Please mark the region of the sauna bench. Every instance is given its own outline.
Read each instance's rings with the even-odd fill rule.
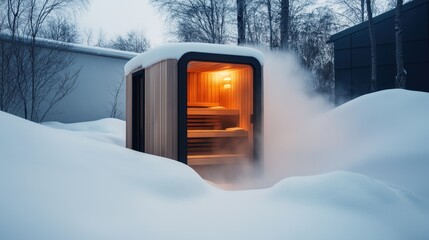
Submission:
[[[202,108],[188,108],[187,113],[189,115],[209,115],[213,116],[217,115],[222,116],[234,115],[238,116],[239,114],[239,110],[233,109],[225,109],[219,108],[221,109]]]
[[[225,138],[229,137],[240,138],[245,138],[249,137],[247,131],[236,131],[218,130],[188,130],[187,138]]]
[[[232,164],[243,163],[244,161],[248,161],[248,158],[243,154],[221,154],[217,155],[188,155],[188,164],[191,165],[208,165],[227,164]]]

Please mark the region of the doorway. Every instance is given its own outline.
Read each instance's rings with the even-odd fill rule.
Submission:
[[[254,143],[253,138],[253,70],[251,66],[244,64],[239,64],[199,61],[189,61],[187,68],[187,160],[189,165],[202,165],[236,163],[249,160],[253,158],[252,153]]]

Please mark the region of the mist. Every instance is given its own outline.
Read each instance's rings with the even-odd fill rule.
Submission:
[[[333,123],[327,125],[325,121],[323,128],[319,123],[320,119],[325,113],[333,108],[332,104],[313,91],[311,84],[312,76],[303,69],[292,54],[282,53],[265,53],[264,76],[264,134],[263,139],[264,155],[261,178],[256,182],[263,185],[271,185],[285,177],[312,174],[321,171],[324,165],[319,162],[320,155],[332,144],[327,137],[334,134]]]
[[[226,189],[246,189],[270,187],[282,179],[293,176],[300,176],[321,173],[335,168],[338,158],[332,158],[335,154],[338,144],[342,142],[345,137],[341,130],[341,123],[336,123],[329,119],[324,119],[325,114],[334,108],[333,104],[312,90],[312,75],[305,71],[293,54],[265,51],[264,74],[263,85],[264,91],[263,100],[264,104],[263,115],[263,158],[258,165],[249,164],[211,167],[205,170],[203,175],[210,181],[214,182],[217,186]]]

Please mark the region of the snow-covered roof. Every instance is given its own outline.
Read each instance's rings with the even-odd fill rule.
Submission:
[[[139,54],[137,53],[131,52],[118,50],[114,49],[106,48],[77,44],[73,44],[69,43],[67,46],[66,50],[68,51],[81,53],[94,55],[101,56],[116,58],[128,60],[133,58]]]
[[[170,59],[180,59],[185,53],[192,52],[197,52],[217,54],[235,55],[242,56],[255,57],[263,66],[263,54],[259,51],[255,49],[248,47],[225,45],[216,44],[200,43],[171,43],[163,46],[152,49],[137,56],[130,60],[124,67],[125,73],[127,75],[136,69],[141,68],[145,68],[163,60]]]
[[[65,51],[72,52],[101,56],[121,59],[128,60],[138,55],[138,53],[118,50],[114,49],[91,46],[79,44],[62,42],[54,40],[42,38],[36,38],[36,45],[47,48],[58,48],[58,46],[61,46],[61,50]],[[7,34],[0,34],[0,40],[11,41],[11,36]],[[32,39],[29,37],[23,36],[19,36],[19,39],[24,41],[24,44]]]

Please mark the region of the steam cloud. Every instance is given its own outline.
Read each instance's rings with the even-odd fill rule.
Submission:
[[[323,120],[324,114],[334,107],[328,101],[313,92],[311,84],[311,75],[304,70],[292,54],[276,52],[265,52],[264,75],[264,111],[263,149],[264,157],[261,165],[256,169],[252,166],[220,166],[206,169],[205,175],[219,187],[229,189],[243,189],[268,187],[285,178],[290,176],[307,175],[321,172],[330,164],[325,161],[332,155],[326,156],[327,149],[335,148],[342,137],[338,126],[334,123]]]

